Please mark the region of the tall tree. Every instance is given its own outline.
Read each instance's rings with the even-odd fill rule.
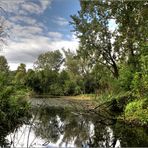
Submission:
[[[63,51],[65,55],[65,62],[66,70],[70,73],[76,76],[78,73],[79,75],[79,62],[75,53],[69,50],[71,49],[68,49],[67,51],[63,49]]]
[[[77,36],[80,40],[80,44],[81,48],[79,49],[81,54],[86,56],[91,59],[93,64],[100,63],[109,69],[117,79],[119,74],[118,62],[122,60],[127,61],[133,71],[139,67],[138,61],[140,59],[138,58],[141,51],[141,47],[144,42],[146,42],[148,33],[147,28],[148,24],[147,13],[147,1],[125,1],[127,0],[119,1],[103,1],[105,0],[97,1],[92,1],[94,0],[86,1],[80,0],[81,8],[77,15],[73,15],[72,18],[73,19],[72,23]],[[111,31],[110,26],[112,18],[116,22],[117,26],[114,31]]]
[[[81,49],[81,54],[86,55],[87,57],[92,59],[92,65],[98,63],[100,63],[107,67],[117,79],[119,75],[117,63],[118,58],[117,57],[119,51],[115,51],[114,48],[112,41],[112,34],[109,28],[109,23],[111,15],[110,14],[110,10],[106,1],[96,1],[90,0],[92,1],[86,1],[80,0],[81,8],[81,9],[78,13],[78,15],[75,15],[71,16],[73,20],[72,23],[74,27],[77,36],[80,40],[81,46],[80,51]]]
[[[56,70],[58,71],[60,67],[63,62],[63,58],[62,55],[59,50],[54,50],[56,51],[49,51],[40,55],[39,56],[37,60],[34,65],[36,69],[41,70],[45,69],[48,70]]]
[[[115,18],[117,25],[118,23],[118,28],[116,33],[117,35],[116,36],[115,48],[120,49],[122,48],[123,53],[122,55],[123,57],[128,59],[128,63],[131,67],[132,70],[136,69],[136,71],[139,67],[139,61],[138,63],[139,58],[138,58],[141,53],[142,45],[146,42],[148,34],[148,22],[147,1],[128,1],[125,0],[121,1],[111,1],[110,5],[111,9],[111,15]]]
[[[8,78],[9,72],[9,67],[7,61],[7,60],[4,56],[0,56],[0,89],[4,89],[2,88],[9,83],[8,80],[9,82]]]
[[[21,72],[25,74],[26,72],[26,65],[23,63],[22,63],[18,66],[17,71],[17,72]]]
[[[22,63],[18,66],[18,67],[16,71],[15,79],[15,83],[23,85],[24,84],[25,84],[26,68],[26,65]]]

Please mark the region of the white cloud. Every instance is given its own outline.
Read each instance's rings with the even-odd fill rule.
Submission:
[[[9,12],[13,12],[17,13],[21,4],[23,4],[25,0],[2,0],[0,1],[0,5],[5,11]]]
[[[24,3],[21,5],[21,9],[23,9],[23,10],[28,12],[31,13],[39,14],[43,11],[39,5],[35,3],[31,2],[26,2],[28,3]]]
[[[28,14],[26,13],[31,13],[38,14],[43,13],[47,8],[48,7],[51,5],[52,0],[36,0],[36,3],[35,1],[19,0],[1,0],[0,2],[0,6],[5,10],[8,12],[14,13],[15,14],[19,14],[17,13],[24,15]]]
[[[53,40],[57,40],[62,38],[62,34],[58,32],[48,32],[48,36]]]
[[[78,41],[72,38],[71,40],[67,40],[61,39],[62,40],[51,41],[50,38],[43,36],[41,36],[37,35],[39,36],[34,36],[34,38],[25,38],[20,42],[18,42],[10,41],[9,45],[5,47],[4,52],[2,53],[7,59],[10,64],[10,68],[13,70],[17,68],[19,62],[20,63],[24,63],[28,66],[26,67],[32,68],[29,66],[33,65],[34,62],[37,58],[39,54],[52,50],[55,50],[63,48],[68,49],[68,48],[72,50],[76,50],[78,47]]]
[[[22,22],[29,25],[33,25],[37,23],[37,20],[32,18],[32,17],[27,16],[15,15],[17,16],[12,16],[10,19],[10,21],[15,22],[22,23]]]
[[[57,17],[53,19],[53,22],[57,24],[57,25],[64,26],[68,25],[69,24],[67,20],[65,18],[61,17]]]
[[[36,22],[35,24],[31,24],[31,22],[29,22],[31,18],[27,17],[26,17],[21,18],[16,16],[17,17],[12,17],[9,21],[8,19],[6,23],[9,29],[9,35],[11,40],[19,40],[19,41],[25,38],[34,38],[34,36],[43,34],[44,32],[45,27],[44,26],[42,23],[38,22],[34,19],[33,18],[32,22]],[[19,19],[20,21],[24,18],[24,22],[26,18],[27,22],[26,20],[27,23],[25,24],[18,21]]]
[[[41,34],[43,30],[41,27],[33,26],[27,26],[15,25],[17,26],[13,29],[13,33],[16,35],[17,35],[18,38],[30,38],[35,36],[33,35]]]
[[[78,49],[78,42],[73,36],[68,39],[63,39],[63,35],[59,32],[48,32],[48,31],[42,22],[38,22],[38,20],[34,18],[33,18],[27,13],[34,14],[39,14],[46,10],[50,5],[52,0],[36,0],[40,3],[35,3],[30,1],[22,0],[0,0],[0,7],[3,3],[2,7],[9,12],[13,13],[9,19],[8,17],[7,24],[9,26],[10,32],[10,37],[8,41],[8,46],[5,46],[4,50],[0,54],[4,55],[7,59],[12,70],[16,69],[20,62],[21,63],[25,63],[27,66],[27,68],[31,68],[33,64],[33,63],[37,58],[39,54],[52,50],[54,50],[64,48],[68,48],[72,50],[76,50],[77,47]],[[68,25],[68,21],[64,18],[60,17],[58,17],[53,20],[57,25],[64,26]]]
[[[49,6],[50,6],[53,0],[40,0],[41,5],[43,10],[44,10]]]

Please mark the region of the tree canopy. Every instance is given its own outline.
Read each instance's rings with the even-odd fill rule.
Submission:
[[[74,30],[77,36],[80,40],[80,44],[79,53],[91,59],[92,65],[98,63],[104,65],[117,79],[119,76],[119,70],[118,63],[125,61],[128,59],[128,61],[133,67],[137,68],[138,64],[137,59],[137,55],[140,51],[141,43],[146,41],[147,31],[146,32],[147,27],[146,10],[146,1],[140,1],[142,2],[136,1],[134,2],[130,1],[117,1],[119,2],[111,1],[96,1],[90,0],[92,1],[86,1],[80,0],[81,10],[75,15],[71,16],[73,21],[70,23],[74,26]],[[117,27],[112,30],[110,28],[111,20],[115,20]]]
[[[47,69],[52,70],[56,70],[58,71],[63,61],[63,58],[61,52],[58,50],[54,50],[56,51],[49,51],[45,53],[39,55],[38,59],[37,60],[34,65],[36,69],[40,70]]]

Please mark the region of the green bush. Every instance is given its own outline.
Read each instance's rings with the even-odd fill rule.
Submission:
[[[148,124],[148,99],[146,98],[147,99],[140,100],[136,100],[132,102],[131,102],[128,104],[127,105],[125,109],[125,118],[130,121],[137,121],[141,123],[142,124]]]
[[[29,111],[30,107],[30,106],[27,102],[25,98],[27,93],[25,90],[22,90],[16,91],[14,87],[12,86],[3,86],[5,87],[1,88],[0,99],[0,131],[4,131],[2,130],[9,132],[13,131],[16,126],[18,126],[27,121],[26,119],[30,117]]]
[[[50,87],[50,94],[53,95],[58,96],[63,95],[63,91],[61,86],[59,85],[61,84],[54,83],[56,84],[52,84]]]
[[[71,81],[66,81],[64,87],[64,94],[67,95],[74,95],[75,93],[76,83],[75,83]]]
[[[132,85],[131,86],[134,93],[135,94],[140,97],[144,96],[148,96],[148,73],[140,72],[136,72],[134,75],[134,80],[133,78]]]
[[[119,80],[118,78],[118,83],[120,84],[118,84],[121,89],[125,91],[129,91],[131,87],[131,83],[133,78],[133,74],[130,68],[130,67],[127,66],[129,65],[122,65],[119,71],[120,75]]]

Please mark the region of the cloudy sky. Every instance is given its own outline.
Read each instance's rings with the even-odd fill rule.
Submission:
[[[57,49],[65,48],[69,48],[74,51],[78,46],[78,42],[71,31],[73,27],[69,25],[69,21],[71,20],[70,15],[75,14],[80,8],[78,0],[0,0],[0,7],[4,8],[6,12],[5,17],[7,21],[6,24],[9,28],[9,39],[7,40],[7,44],[0,53],[6,57],[12,70],[16,69],[19,63],[25,63],[27,66],[27,68],[32,68],[33,62],[37,59],[38,55],[44,52]]]

